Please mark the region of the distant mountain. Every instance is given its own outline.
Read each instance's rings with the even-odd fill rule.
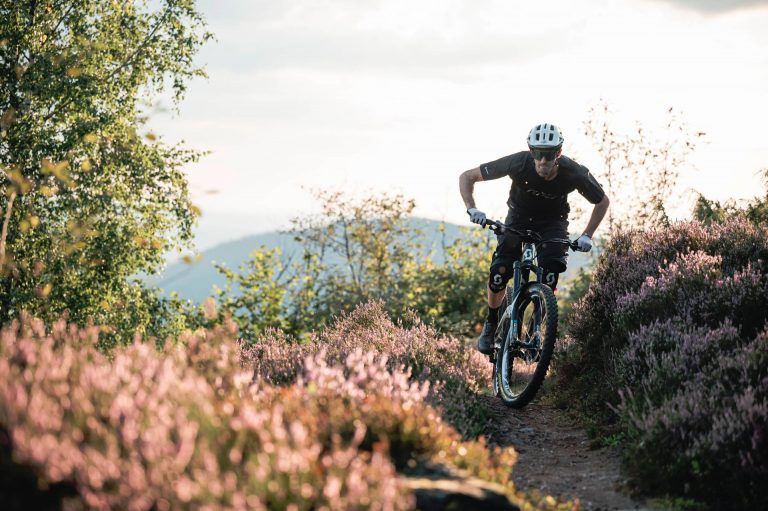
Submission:
[[[214,294],[214,286],[224,288],[227,279],[215,269],[214,263],[223,264],[236,271],[248,261],[251,253],[256,249],[262,247],[272,248],[280,247],[285,261],[301,255],[301,242],[294,239],[293,235],[279,232],[272,232],[249,236],[236,240],[219,244],[201,252],[199,261],[193,264],[178,261],[171,264],[162,273],[142,277],[143,281],[150,286],[162,289],[163,295],[167,296],[174,291],[184,298],[199,302]],[[443,222],[419,218],[414,218],[409,220],[413,228],[420,228],[425,236],[424,246],[427,252],[432,248],[439,248],[442,242],[449,244],[462,235],[462,228],[455,224],[445,223],[445,234],[439,232],[438,227]],[[569,256],[569,266],[566,277],[588,262],[587,256],[577,253]],[[436,262],[440,262],[441,252],[436,250]],[[422,257],[426,254],[416,254]]]

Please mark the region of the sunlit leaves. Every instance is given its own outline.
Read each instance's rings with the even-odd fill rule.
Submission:
[[[23,175],[18,166],[13,166],[7,170],[6,169],[5,175],[10,182],[14,191],[19,194],[25,194],[31,191],[33,186],[32,181]]]
[[[181,98],[187,78],[203,74],[191,59],[209,35],[193,1],[167,0],[140,3],[97,0],[90,2],[15,2],[0,11],[0,216],[7,233],[0,243],[5,259],[0,287],[0,321],[4,322],[26,308],[50,318],[67,309],[73,321],[93,320],[112,323],[129,340],[135,328],[143,329],[157,320],[147,309],[149,303],[159,304],[154,296],[128,281],[133,274],[157,270],[164,262],[163,253],[167,248],[187,249],[194,219],[200,212],[189,204],[188,187],[182,167],[200,157],[195,151],[165,145],[157,134],[137,136],[147,132],[144,103],[169,84]],[[34,292],[43,282],[53,283],[47,294]],[[35,261],[44,262],[39,275],[29,275]]]
[[[182,260],[185,264],[192,265],[197,264],[202,260],[202,256],[201,254],[197,254],[193,255],[185,254],[186,255],[182,256]]]
[[[35,293],[36,294],[38,298],[47,298],[49,294],[50,294],[53,287],[53,286],[50,282],[48,283],[47,283],[42,286],[36,288]]]
[[[28,233],[29,230],[34,228],[38,226],[40,222],[39,218],[35,215],[29,215],[26,219],[22,220],[19,227],[20,231],[24,234]]]
[[[69,161],[65,160],[54,162],[47,158],[42,160],[41,165],[41,171],[42,175],[52,175],[68,187],[74,187],[74,182],[70,176],[70,168]]]
[[[13,106],[9,106],[5,111],[0,118],[0,130],[6,131],[15,121],[16,119],[16,110]]]
[[[218,316],[216,303],[213,297],[208,297],[203,301],[202,306],[204,317],[209,320],[214,319]]]
[[[58,187],[54,186],[50,187],[46,185],[41,185],[39,188],[40,193],[45,197],[48,198],[55,196],[59,191]]]

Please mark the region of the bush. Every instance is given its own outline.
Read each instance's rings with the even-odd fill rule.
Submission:
[[[768,308],[768,229],[749,223],[744,217],[708,226],[695,222],[676,224],[667,229],[621,232],[611,240],[593,275],[593,283],[584,298],[575,306],[571,329],[573,340],[558,358],[558,389],[590,419],[597,433],[605,435],[625,431],[627,468],[641,490],[690,498],[732,507],[759,507],[768,505],[765,432],[768,418],[768,377],[766,361],[766,312]]]
[[[31,494],[20,497],[18,488],[9,488],[20,509],[39,496],[44,487],[68,509],[412,509],[414,500],[398,472],[408,467],[437,463],[453,465],[475,476],[504,485],[511,499],[528,510],[537,507],[515,495],[510,476],[516,457],[513,449],[488,448],[483,441],[466,441],[426,400],[437,386],[396,361],[406,359],[406,341],[434,346],[417,349],[413,360],[423,360],[422,374],[434,363],[459,356],[448,340],[429,339],[429,330],[420,325],[406,331],[386,321],[379,305],[369,304],[317,339],[317,343],[298,348],[282,343],[283,350],[240,350],[232,324],[186,335],[160,352],[147,342],[114,349],[109,359],[95,348],[99,341],[98,328],[80,329],[61,320],[47,332],[42,322],[25,317],[0,331],[0,441],[6,433],[1,452],[11,454],[0,463],[5,476],[21,479],[33,474],[38,483],[27,487]],[[289,354],[311,355],[297,364]],[[270,378],[269,366],[278,367],[279,377]],[[278,347],[280,334],[273,331],[271,341]],[[472,375],[466,366],[455,374]],[[391,348],[391,357],[376,352]],[[324,349],[316,349],[322,340],[328,341]],[[359,343],[376,349],[365,351]]]
[[[674,494],[686,487],[689,494],[706,501],[730,508],[757,509],[768,505],[765,486],[768,481],[768,443],[765,438],[768,415],[768,330],[746,341],[729,322],[716,329],[687,327],[679,321],[652,324],[630,337],[630,347],[623,361],[635,372],[628,380],[635,382],[618,407],[632,434],[626,455],[628,471],[655,491]]]
[[[490,387],[490,369],[487,358],[457,339],[439,335],[432,327],[426,325],[413,315],[406,319],[412,324],[409,328],[395,325],[389,317],[382,302],[369,302],[358,307],[351,313],[336,320],[334,324],[320,334],[312,337],[306,343],[300,344],[292,341],[279,331],[269,331],[255,344],[243,348],[243,363],[252,366],[256,374],[274,384],[285,384],[294,382],[302,370],[304,357],[323,351],[329,360],[342,363],[356,350],[373,351],[387,356],[388,367],[393,370],[402,366],[408,368],[416,381],[433,381],[427,398],[432,404],[441,407],[444,418],[468,438],[477,437],[483,430],[489,418],[483,403],[476,396]]]

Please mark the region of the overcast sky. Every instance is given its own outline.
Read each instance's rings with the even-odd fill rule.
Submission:
[[[700,145],[691,160],[699,170],[684,169],[680,189],[693,188],[715,199],[755,197],[763,189],[757,172],[768,166],[766,126],[768,106],[768,1],[625,0],[549,1],[544,5],[504,0],[203,0],[200,5],[218,39],[199,55],[211,78],[193,82],[179,115],[155,114],[151,126],[168,141],[184,139],[190,146],[212,152],[188,171],[196,203],[203,209],[200,246],[285,225],[289,217],[312,211],[311,188],[401,192],[416,199],[420,216],[465,223],[465,215],[457,184],[459,172],[523,149],[529,127],[541,122],[558,123],[567,138],[565,151],[600,175],[599,159],[581,126],[589,108],[602,98],[613,108],[618,130],[639,121],[651,131],[660,127],[668,107],[678,109],[693,130],[707,132],[707,145]],[[503,215],[508,180],[478,184],[478,206],[497,217]]]

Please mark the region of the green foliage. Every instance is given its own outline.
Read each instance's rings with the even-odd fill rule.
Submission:
[[[140,271],[152,272],[162,264],[165,250],[188,244],[197,209],[190,203],[183,166],[196,160],[200,154],[180,146],[169,146],[146,130],[141,98],[150,99],[170,87],[176,101],[182,99],[188,79],[204,74],[191,60],[209,36],[192,0],[175,0],[127,2],[73,0],[69,2],[13,2],[0,8],[0,204],[2,231],[0,238],[0,323],[5,323],[25,309],[49,321],[64,313],[80,325],[90,321],[115,326],[112,342],[131,340],[134,331],[146,331],[164,306],[128,278]]]
[[[248,339],[253,339],[255,335],[269,327],[295,331],[290,324],[289,318],[283,313],[287,300],[288,284],[282,281],[282,276],[287,268],[280,257],[280,249],[267,249],[263,247],[253,251],[247,265],[241,268],[241,273],[234,272],[221,265],[217,265],[217,269],[225,275],[228,281],[225,289],[219,292],[221,307],[233,313],[233,317],[243,336]]]
[[[418,313],[420,317],[442,331],[460,335],[474,334],[478,330],[486,312],[485,292],[492,251],[492,239],[482,230],[475,228],[462,230],[462,236],[450,244],[442,244],[443,263],[439,264],[434,263],[432,258],[426,258],[415,270],[409,281],[414,283],[413,288],[404,307],[409,307]]]
[[[703,195],[699,194],[693,210],[693,216],[694,218],[707,224],[716,223],[722,223],[731,218],[743,216],[756,225],[763,225],[768,223],[768,168],[761,170],[766,189],[766,195],[761,198],[757,197],[749,201],[745,204],[741,204],[736,201],[730,200],[724,203],[714,200],[707,199]]]
[[[321,207],[321,214],[294,220],[293,235],[302,243],[303,251],[298,258],[284,262],[277,251],[260,248],[252,252],[250,261],[236,272],[221,266],[217,267],[227,278],[228,284],[218,292],[218,302],[241,328],[245,339],[252,340],[267,327],[280,328],[294,336],[304,336],[330,322],[332,318],[372,299],[382,300],[389,314],[397,318],[407,318],[409,310],[441,331],[461,335],[472,334],[482,320],[485,307],[484,291],[491,250],[489,236],[480,229],[468,230],[450,244],[444,240],[440,247],[425,248],[423,232],[406,222],[414,207],[414,202],[399,196],[371,196],[356,200],[337,192],[317,192]]]

